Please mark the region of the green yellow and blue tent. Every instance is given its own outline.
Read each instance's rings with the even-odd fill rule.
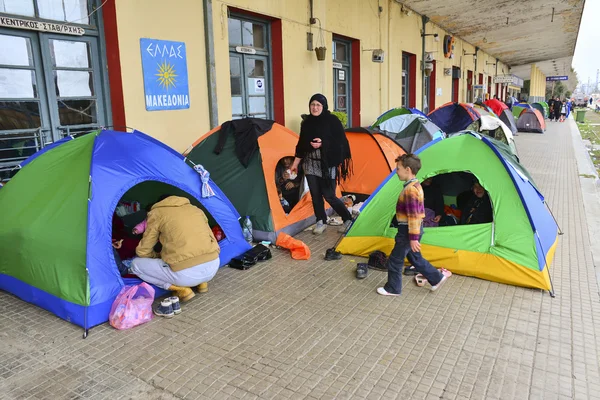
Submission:
[[[492,203],[493,219],[491,223],[472,225],[461,225],[426,228],[422,241],[422,253],[434,266],[447,268],[454,273],[512,285],[548,290],[552,290],[549,270],[556,248],[559,229],[544,199],[526,170],[518,162],[506,145],[474,132],[464,132],[459,135],[432,142],[418,152],[423,166],[417,176],[420,180],[443,175],[461,174],[474,176],[488,192]],[[393,248],[396,229],[390,226],[390,221],[395,211],[395,205],[403,184],[392,172],[365,203],[359,216],[336,248],[342,253],[366,257],[374,251],[379,250],[389,254]],[[456,200],[445,196],[446,205]]]

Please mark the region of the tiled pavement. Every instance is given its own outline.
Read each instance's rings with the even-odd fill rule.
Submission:
[[[207,293],[184,305],[184,313],[170,320],[158,319],[129,331],[116,331],[106,324],[92,329],[88,338],[82,341],[80,329],[0,291],[0,399],[140,398],[144,399],[267,398],[342,399],[346,398],[395,399],[600,399],[600,305],[572,142],[568,124],[551,123],[546,134],[520,134],[517,138],[520,156],[545,194],[565,233],[560,241],[551,272],[557,295],[555,299],[540,291],[509,286],[456,275],[436,294],[416,287],[407,280],[402,298],[376,296],[375,287],[385,282],[385,273],[373,272],[362,282],[354,278],[356,258],[346,256],[339,262],[322,262],[322,254],[337,238],[332,229],[320,240],[305,232],[299,237],[312,247],[313,257],[309,262],[292,261],[286,253],[275,250],[273,260],[247,271],[221,269]]]

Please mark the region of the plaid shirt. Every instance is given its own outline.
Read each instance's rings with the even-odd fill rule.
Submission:
[[[402,192],[400,193],[396,207],[396,219],[399,225],[408,225],[409,236],[409,240],[420,240],[422,220],[425,216],[424,205],[424,196],[422,187],[418,180],[414,179],[405,183]]]

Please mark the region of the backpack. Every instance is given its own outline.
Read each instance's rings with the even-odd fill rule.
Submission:
[[[387,271],[387,256],[381,251],[374,251],[374,252],[370,254],[368,259],[368,263],[369,268],[379,270]]]

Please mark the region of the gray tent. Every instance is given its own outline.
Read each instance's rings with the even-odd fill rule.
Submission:
[[[545,123],[541,114],[539,111],[531,109],[524,109],[520,115],[517,121],[517,129],[521,132],[525,132],[544,133]]]
[[[499,117],[502,122],[508,126],[513,134],[516,134],[518,131],[515,119],[510,109],[504,109],[500,115]]]
[[[414,114],[406,114],[393,117],[373,126],[378,131],[392,138],[403,147],[407,153],[413,153],[428,143],[438,138],[445,138],[445,133],[430,120],[420,115]]]

